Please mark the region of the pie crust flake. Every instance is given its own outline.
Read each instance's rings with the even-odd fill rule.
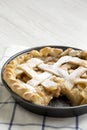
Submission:
[[[45,105],[48,105],[53,98],[58,98],[63,95],[67,97],[70,101],[72,105],[76,105],[87,104],[87,51],[80,50],[76,50],[71,48],[68,48],[65,50],[58,48],[48,47],[44,47],[39,50],[34,50],[30,51],[27,53],[22,54],[18,56],[12,60],[7,64],[5,66],[3,73],[3,78],[13,92],[14,92],[24,99],[35,104],[47,106]]]

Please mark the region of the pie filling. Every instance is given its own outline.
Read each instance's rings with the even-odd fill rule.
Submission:
[[[69,48],[64,51],[61,49],[49,47],[45,47],[38,51],[37,50],[33,50],[26,54],[23,54],[19,56],[14,59],[8,64],[5,66],[3,74],[3,78],[11,89],[17,94],[26,100],[33,103],[41,105],[48,105],[51,100],[56,97],[57,98],[58,98],[63,95],[67,97],[70,101],[72,105],[77,105],[86,104],[87,102],[87,52],[85,51],[75,50],[71,48]]]

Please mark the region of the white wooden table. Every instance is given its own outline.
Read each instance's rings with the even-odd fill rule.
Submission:
[[[35,46],[49,44],[61,45],[65,45],[77,47],[77,46],[80,48],[87,49],[86,45],[87,43],[87,1],[85,0],[0,0],[0,44],[1,48],[8,45],[15,44],[20,45]]]

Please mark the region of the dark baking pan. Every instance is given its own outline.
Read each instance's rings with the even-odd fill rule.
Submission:
[[[45,46],[40,46],[42,47],[37,47],[25,50],[16,54],[7,60],[7,61],[2,68],[1,75],[2,81],[4,85],[9,91],[12,95],[13,97],[17,102],[19,104],[26,109],[32,112],[40,115],[44,115],[54,117],[70,117],[77,116],[87,113],[87,105],[71,106],[67,98],[66,100],[66,97],[58,98],[57,100],[57,98],[52,100],[49,104],[48,106],[42,106],[31,103],[25,100],[16,94],[11,90],[3,79],[3,72],[5,65],[9,63],[11,60],[20,55],[24,53],[28,53],[30,51],[34,49],[38,50],[44,47],[47,47]],[[69,48],[71,47],[61,46],[52,46],[50,47],[61,48],[64,50],[68,48]],[[72,48],[77,50],[79,49],[77,48]]]

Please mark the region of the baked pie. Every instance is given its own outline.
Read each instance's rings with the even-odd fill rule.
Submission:
[[[63,50],[59,48],[48,47],[44,47],[39,50],[32,50],[27,53],[24,53],[18,56],[5,65],[3,73],[3,78],[12,91],[19,95],[20,96],[24,99],[32,103],[40,105],[48,105],[53,98],[58,98],[64,96],[66,96],[70,101],[72,105],[77,105],[86,104],[87,102],[87,51],[77,50],[70,48],[65,49],[67,50]]]

